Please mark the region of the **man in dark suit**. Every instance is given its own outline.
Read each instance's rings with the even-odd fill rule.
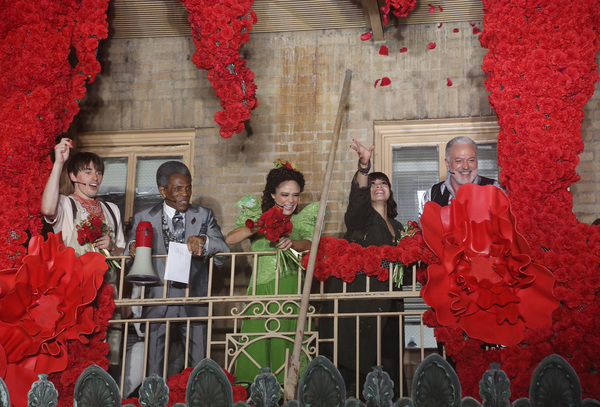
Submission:
[[[170,161],[162,164],[157,171],[157,185],[164,202],[135,214],[133,221],[133,226],[129,238],[129,254],[135,256],[135,235],[138,224],[142,221],[151,221],[153,232],[152,255],[168,254],[169,243],[174,242],[185,243],[192,256],[189,279],[189,297],[203,297],[207,295],[208,277],[208,258],[217,253],[228,253],[229,249],[214,216],[213,210],[190,204],[192,194],[191,175],[187,166],[177,161]],[[149,333],[148,372],[163,376],[165,372],[165,345],[166,323],[151,323]],[[185,304],[187,305],[160,305],[144,307],[143,318],[167,318],[207,316],[207,305]],[[160,278],[158,284],[146,286],[146,298],[162,298],[166,284],[166,294],[168,298],[184,297],[187,285],[179,282],[164,281],[166,258],[153,258],[152,263]],[[206,347],[206,322],[192,322],[190,326],[189,345],[189,366],[195,366],[205,357]],[[187,334],[186,323],[178,324],[184,345]],[[214,265],[224,264],[228,257],[215,257]]]

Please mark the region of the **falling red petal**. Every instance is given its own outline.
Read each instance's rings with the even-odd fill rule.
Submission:
[[[380,86],[387,86],[391,84],[391,81],[389,77],[384,77],[381,79],[381,83]]]
[[[440,22],[438,25],[438,28],[441,28],[443,24],[443,23]]]
[[[442,6],[439,6],[440,13],[441,12],[443,12],[443,10]]]
[[[387,6],[382,6],[380,9],[383,14],[385,15],[389,14],[390,10],[390,7],[386,5]]]
[[[447,86],[449,87],[453,85],[453,83],[451,79],[449,78],[447,78]]]
[[[434,13],[435,11],[435,6],[432,6],[431,4],[427,4],[430,6],[429,11],[429,13]]]
[[[371,38],[372,34],[371,32],[367,32],[363,34],[360,37],[361,40],[364,41],[369,40]]]
[[[389,53],[388,47],[384,45],[383,44],[380,48],[379,53],[381,55],[385,55],[386,57]]]
[[[387,14],[384,14],[382,17],[383,25],[387,25],[388,23],[388,18]]]
[[[470,23],[470,24],[473,28],[475,25],[475,23]]]
[[[400,53],[408,52],[407,51],[407,49],[408,48],[404,47],[400,49]]]
[[[475,35],[480,33],[482,31],[479,28],[475,27],[473,29],[473,34]]]
[[[453,31],[454,33],[458,33],[459,31],[458,27],[457,29],[456,27]]]
[[[436,43],[435,42],[431,42],[428,44],[428,48],[431,50],[435,48],[436,47]]]
[[[375,82],[374,87],[376,88],[378,83],[380,80],[381,79],[377,79]]]

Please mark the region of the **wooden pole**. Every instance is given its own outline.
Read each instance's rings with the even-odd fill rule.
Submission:
[[[311,288],[318,246],[321,234],[326,207],[333,168],[342,120],[346,106],[352,74],[352,70],[347,70],[340,98],[336,120],[333,133],[333,139],[331,144],[325,177],[323,184],[315,229],[313,235],[308,263],[302,295],[292,356],[289,361],[287,374],[284,383],[284,399],[287,401],[295,398],[299,372],[300,358],[305,328]]]

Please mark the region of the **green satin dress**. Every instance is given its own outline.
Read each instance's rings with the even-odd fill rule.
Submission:
[[[298,306],[294,303],[282,301],[269,305],[267,312],[262,304],[251,304],[245,314],[250,315],[258,314],[267,318],[248,319],[244,321],[240,332],[245,334],[275,332],[283,336],[279,338],[264,339],[253,335],[248,335],[248,342],[252,342],[244,349],[248,356],[243,353],[237,358],[234,374],[237,383],[253,383],[256,375],[261,374],[259,367],[269,367],[272,373],[276,373],[279,382],[283,384],[286,352],[291,356],[297,323]],[[258,259],[255,292],[252,277],[247,292],[247,296],[266,295],[274,295],[276,291],[277,258],[275,244],[267,239],[265,235],[255,235],[251,237],[252,251],[257,252],[274,252],[274,255],[261,255]],[[319,204],[315,202],[307,206],[298,214],[292,216],[293,229],[289,237],[293,240],[312,240]],[[279,269],[278,295],[298,294],[298,285],[303,283],[303,276],[298,276],[298,267],[291,261],[284,262],[279,258]],[[242,214],[236,221],[237,226],[243,225],[250,213],[241,201],[248,201],[250,196],[245,196],[237,205],[243,209]],[[306,356],[302,354],[301,363],[301,369],[309,361]],[[288,315],[292,318],[278,318],[277,315]],[[248,206],[257,204],[251,201],[244,204]],[[259,368],[250,358],[255,360]]]

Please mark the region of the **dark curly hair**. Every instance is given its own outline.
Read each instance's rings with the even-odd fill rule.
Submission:
[[[385,173],[379,172],[373,172],[368,175],[368,184],[370,188],[371,183],[377,180],[385,181],[388,185],[390,190],[390,196],[386,203],[387,205],[387,214],[389,218],[396,218],[397,214],[398,214],[397,209],[397,204],[394,199],[390,181],[388,177]]]
[[[278,186],[285,181],[296,181],[300,188],[300,192],[304,191],[305,181],[303,175],[300,171],[294,170],[284,166],[277,168],[273,168],[268,174],[266,178],[266,183],[262,198],[261,207],[263,213],[271,208],[276,204],[271,194],[275,194]],[[298,208],[296,208],[296,212]]]

